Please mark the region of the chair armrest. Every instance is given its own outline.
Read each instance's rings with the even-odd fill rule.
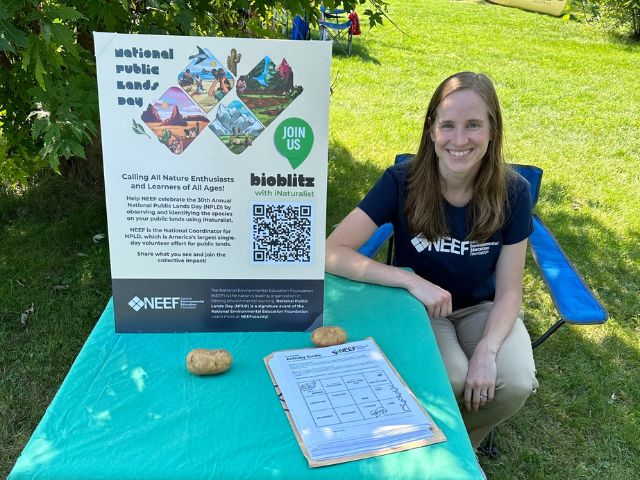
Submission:
[[[535,213],[533,216],[534,230],[529,239],[531,250],[557,310],[563,320],[569,323],[584,325],[603,323],[608,319],[608,312],[599,301],[563,251],[558,242],[545,224]]]
[[[324,21],[319,21],[318,24],[323,27],[335,30],[343,30],[351,27],[352,20],[348,20],[343,23],[336,23]]]
[[[386,240],[393,235],[393,226],[389,223],[381,225],[367,241],[367,242],[358,249],[358,252],[370,258],[374,256],[378,250]]]

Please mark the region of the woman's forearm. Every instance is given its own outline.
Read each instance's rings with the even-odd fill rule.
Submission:
[[[412,278],[416,274],[394,266],[383,264],[361,254],[352,248],[347,246],[337,245],[332,245],[328,242],[326,251],[325,268],[327,272],[336,275],[358,281],[392,287],[409,289],[412,283]]]
[[[503,246],[496,268],[496,291],[493,305],[489,313],[482,338],[478,345],[484,351],[491,355],[496,355],[502,344],[511,331],[521,308],[522,292],[522,281],[526,252],[527,241],[524,240],[516,244]]]
[[[352,248],[347,246],[328,245],[326,259],[326,271],[330,273],[358,281],[392,287],[404,288],[427,308],[430,317],[446,317],[452,312],[452,298],[449,292],[426,280],[411,271],[380,263],[360,254]]]
[[[484,346],[489,354],[496,355],[504,341],[511,331],[520,311],[521,305],[521,293],[516,291],[509,291],[495,299],[492,307],[489,313],[481,341],[479,342],[479,346]]]
[[[431,283],[412,272],[398,267],[383,264],[361,254],[357,251],[374,232],[377,226],[362,210],[356,208],[338,226],[326,241],[325,270],[329,273],[358,281],[392,287],[404,288],[425,305],[430,316],[446,316],[451,313],[452,302],[450,293],[436,285]]]

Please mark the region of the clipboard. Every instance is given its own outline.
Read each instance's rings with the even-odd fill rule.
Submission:
[[[432,436],[428,438],[406,442],[398,445],[356,454],[341,456],[329,459],[320,460],[316,460],[312,458],[301,436],[290,412],[286,401],[277,383],[269,364],[275,352],[270,354],[263,359],[274,388],[293,431],[298,444],[310,467],[312,468],[337,464],[399,452],[443,442],[447,440],[443,432],[436,424],[426,410],[417,399],[415,395],[388,359],[373,337],[368,337],[363,340],[371,340],[385,361],[409,394],[430,422],[431,426]],[[279,352],[293,351],[302,349],[292,349],[290,350],[284,350]],[[311,346],[309,350],[314,349]]]

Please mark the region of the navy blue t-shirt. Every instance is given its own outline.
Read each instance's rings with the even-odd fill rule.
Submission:
[[[518,174],[509,175],[505,225],[485,242],[479,243],[466,240],[468,232],[467,219],[469,206],[455,207],[442,198],[451,235],[432,244],[421,235],[411,235],[404,209],[406,194],[405,184],[410,160],[388,168],[380,179],[360,203],[359,207],[379,226],[388,222],[393,223],[395,254],[393,265],[412,268],[417,274],[451,293],[454,310],[477,304],[482,301],[493,300],[495,293],[495,269],[502,245],[515,244],[527,238],[533,230],[531,211],[532,207],[528,182]]]

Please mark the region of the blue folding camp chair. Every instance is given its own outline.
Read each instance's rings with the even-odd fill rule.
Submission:
[[[348,17],[349,12],[342,9],[327,10],[324,6],[320,6],[321,16],[319,23],[320,37],[321,40],[330,40],[339,46],[346,55],[351,55],[352,35],[352,22]],[[346,48],[344,44],[346,40]]]
[[[534,213],[533,218],[534,229],[528,242],[535,260],[560,318],[554,323],[538,338],[531,343],[533,348],[538,347],[564,324],[589,325],[604,323],[608,318],[608,312],[596,297],[569,259],[551,232],[538,215]],[[393,228],[391,224],[384,224],[378,228],[365,244],[358,250],[371,258],[388,239],[387,263],[391,264],[393,256]],[[535,166],[515,164],[511,166],[529,182],[533,207],[537,204],[543,170]],[[494,434],[493,430],[481,448],[482,453],[493,458],[498,455],[494,443]],[[412,158],[413,154],[398,154],[394,162],[398,163]]]
[[[569,259],[551,232],[538,215],[533,213],[534,230],[529,239],[529,243],[535,261],[546,284],[560,318],[544,333],[531,344],[534,348],[540,345],[564,324],[587,325],[604,323],[608,318],[608,312],[595,296]],[[393,255],[393,228],[391,224],[384,224],[378,228],[365,244],[358,251],[371,258],[388,239],[387,264],[391,263]],[[530,183],[533,208],[537,203],[543,170],[534,166],[513,164],[513,168]],[[396,164],[412,157],[412,154],[398,154],[396,158]]]

